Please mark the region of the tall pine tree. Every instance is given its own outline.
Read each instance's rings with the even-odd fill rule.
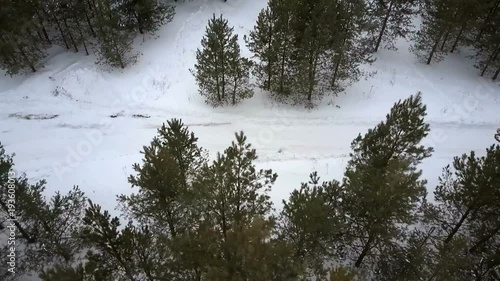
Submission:
[[[375,44],[374,51],[377,52],[380,47],[386,47],[390,49],[395,49],[395,43],[398,38],[405,38],[411,33],[412,25],[412,21],[417,11],[418,0],[391,0],[387,1],[375,0],[369,1],[369,14],[375,29]]]
[[[498,215],[500,194],[498,188],[500,181],[500,146],[496,145],[488,148],[484,157],[477,157],[474,152],[460,157],[456,157],[453,163],[453,171],[448,165],[444,170],[443,175],[440,179],[440,183],[435,190],[435,204],[429,205],[427,212],[428,219],[436,228],[436,238],[440,255],[450,256],[450,252],[457,251],[454,255],[462,261],[450,264],[446,257],[436,260],[431,277],[435,278],[441,274],[445,266],[452,267],[461,280],[480,279],[495,273],[496,268],[500,267],[498,248],[500,244],[500,215]]]
[[[134,34],[130,33],[124,26],[120,15],[109,0],[93,0],[93,9],[95,12],[96,21],[95,21],[98,44],[97,53],[99,57],[99,62],[107,64],[113,67],[118,67],[125,68],[129,63],[134,63],[137,57],[137,54],[132,53],[132,45]]]
[[[199,93],[206,98],[206,102],[214,107],[229,104],[234,105],[243,99],[249,98],[253,95],[253,91],[249,85],[249,78],[250,62],[245,58],[241,58],[238,42],[238,36],[233,34],[234,27],[229,27],[228,21],[221,16],[217,19],[214,14],[212,19],[210,19],[206,29],[206,33],[201,42],[202,46],[202,50],[198,49],[196,53],[197,61],[192,72],[196,80],[199,87]]]
[[[418,207],[424,202],[426,194],[425,185],[425,180],[420,180],[421,171],[417,170],[417,165],[424,159],[431,155],[432,149],[419,144],[429,131],[429,125],[424,122],[426,107],[422,103],[420,93],[395,104],[387,116],[385,121],[378,124],[375,128],[370,130],[363,136],[358,136],[351,145],[353,150],[342,185],[344,190],[342,213],[347,222],[348,228],[346,235],[351,240],[348,247],[356,268],[366,263],[368,269],[373,261],[366,261],[382,252],[387,244],[398,240],[405,231],[405,227],[417,222],[418,217],[416,213]]]

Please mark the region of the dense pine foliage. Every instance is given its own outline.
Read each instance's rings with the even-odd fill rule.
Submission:
[[[362,62],[371,62],[369,41],[366,35],[369,27],[364,1],[336,1],[324,0],[312,1],[290,0],[270,0],[268,7],[262,10],[258,17],[255,28],[246,39],[248,48],[253,52],[258,61],[254,69],[254,73],[258,80],[261,88],[270,92],[277,99],[281,101],[289,101],[312,106],[314,101],[320,98],[326,93],[338,94],[349,84],[358,80],[361,73],[358,67]]]
[[[317,173],[312,173],[309,181],[291,193],[278,214],[268,195],[278,177],[272,170],[256,170],[257,154],[243,133],[236,133],[234,141],[210,162],[206,150],[199,146],[197,137],[179,120],[173,119],[164,124],[149,145],[143,147],[143,161],[133,166],[135,173],[128,178],[134,192],[117,197],[122,218],[112,217],[109,212],[91,201],[76,187],[67,194],[57,193],[49,199],[45,197],[45,181],[31,184],[24,175],[15,173],[12,157],[0,148],[0,238],[16,244],[2,244],[2,253],[9,253],[15,247],[15,275],[8,271],[12,257],[3,254],[1,258],[2,280],[19,280],[24,273],[36,273],[43,281],[138,280],[249,280],[304,280],[313,276],[321,280],[498,280],[500,265],[500,145],[491,145],[480,158],[474,151],[455,158],[452,164],[444,168],[432,202],[427,201],[427,182],[421,179],[420,161],[432,156],[432,148],[420,144],[431,130],[425,120],[426,108],[419,93],[395,104],[384,121],[352,141],[352,152],[343,179],[321,182]]]
[[[429,64],[433,61],[440,61],[448,53],[452,53],[456,51],[461,47],[468,47],[473,48],[475,52],[474,57],[476,61],[475,65],[479,70],[481,76],[487,75],[494,80],[497,79],[500,73],[500,1],[496,0],[422,0],[420,16],[422,20],[422,24],[419,31],[415,35],[415,39],[414,50],[421,61]]]
[[[257,18],[254,28],[244,37],[247,47],[253,54],[252,72],[257,82],[257,86],[279,101],[311,107],[325,95],[335,95],[343,91],[348,86],[369,74],[362,71],[360,65],[374,62],[373,53],[383,48],[396,49],[396,41],[400,39],[411,40],[411,49],[419,60],[427,64],[440,61],[449,53],[455,52],[463,48],[472,48],[474,52],[475,65],[479,70],[481,76],[488,75],[495,81],[500,75],[500,49],[499,45],[500,15],[500,2],[496,0],[408,0],[356,0],[352,1],[336,0],[269,0],[267,7],[261,10]],[[207,29],[207,35],[202,41],[203,53],[198,52],[196,69],[203,69],[196,74],[201,94],[205,96],[208,103],[219,106],[224,103],[227,66],[221,61],[217,64],[217,60],[229,60],[223,52],[212,58],[207,52],[216,54],[216,48],[223,48],[225,37],[219,36],[221,42],[208,44],[207,38],[214,37],[215,27],[211,20]],[[246,69],[251,66],[245,63],[245,71],[232,74],[244,73],[244,85],[248,79]],[[214,87],[214,94],[207,94],[207,88]],[[232,29],[225,32],[228,36],[232,36]],[[229,47],[236,50],[239,55],[239,46]]]
[[[134,61],[136,56],[132,49],[132,42],[137,33],[143,34],[148,33],[152,34],[163,24],[171,21],[174,15],[174,7],[159,0],[68,0],[64,1],[46,0],[23,0],[19,1],[7,0],[0,0],[0,68],[5,69],[8,74],[12,75],[29,71],[36,71],[43,66],[48,48],[54,45],[58,45],[75,52],[84,52],[87,56],[92,52],[96,52],[100,61],[109,65],[123,68]]]

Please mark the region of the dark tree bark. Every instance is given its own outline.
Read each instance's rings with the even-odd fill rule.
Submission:
[[[77,19],[76,21],[77,27],[79,31],[82,42],[87,56],[88,54],[89,56],[89,52],[86,44],[85,36],[83,34],[82,29],[79,22],[78,21]]]
[[[375,48],[375,52],[377,52],[383,37],[387,24],[389,18],[392,11],[393,3],[393,1],[391,1],[384,19],[383,23],[382,28],[379,34]]]
[[[75,52],[78,52],[79,51],[77,46],[76,41],[75,41],[70,28],[69,27],[67,23],[67,19],[65,18],[64,17],[63,22],[70,38],[72,44],[75,50]]]
[[[368,253],[372,245],[371,245],[374,239],[374,237],[370,234],[367,242],[363,248],[363,249],[360,255],[356,261],[355,263],[355,267],[360,267],[363,260]]]
[[[489,58],[486,63],[481,73],[481,76],[484,76],[485,73],[491,63],[492,62],[496,60],[500,52],[500,44],[498,45],[497,45],[496,49],[493,53]]]
[[[453,53],[458,45],[459,40],[460,40],[464,30],[465,30],[465,25],[464,23],[461,27],[461,28],[454,42],[450,52]]]
[[[63,42],[64,42],[66,49],[70,49],[70,48],[65,35],[59,21],[55,15],[52,16],[54,17],[52,17],[57,26],[58,29],[62,37]]]
[[[430,53],[426,64],[429,65],[431,62],[435,52],[436,51],[440,40],[442,36],[442,34],[440,34],[436,40]]]
[[[447,244],[453,239],[454,235],[458,232],[460,228],[463,224],[472,210],[472,208],[468,208],[464,214],[462,216],[459,221],[448,235],[444,241],[445,244]]]

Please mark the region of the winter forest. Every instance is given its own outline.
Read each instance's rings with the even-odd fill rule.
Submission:
[[[5,75],[0,81],[0,280],[83,281],[307,281],[500,281],[500,36],[500,0],[254,0],[44,0],[0,0],[0,68]],[[48,155],[77,143],[76,164],[66,163],[67,153]],[[80,152],[82,140],[91,139],[88,154]],[[144,92],[129,99],[126,90]],[[404,57],[403,67],[390,66]],[[46,163],[42,168],[21,162]],[[107,189],[106,196],[90,188]],[[296,176],[305,170],[310,178]],[[120,150],[114,159],[105,156]]]
[[[231,24],[220,15],[209,21],[205,38],[201,41],[202,48],[198,54],[195,75],[200,87],[200,94],[205,95],[211,105],[234,104],[252,94],[248,79],[251,71],[257,79],[259,86],[280,100],[291,100],[296,103],[309,103],[326,93],[337,94],[347,85],[358,80],[364,74],[359,68],[359,64],[372,61],[372,54],[380,48],[395,48],[394,41],[401,37],[412,41],[412,51],[425,64],[437,63],[447,55],[462,47],[474,48],[475,67],[481,75],[496,80],[500,73],[500,51],[499,18],[500,2],[492,0],[408,0],[386,1],[381,0],[325,1],[276,0],[268,2],[268,7],[262,10],[258,17],[254,29],[245,40],[256,61],[240,56],[240,47]],[[173,5],[154,0],[105,0],[23,1],[2,0],[0,65],[10,76],[29,71],[35,72],[42,67],[49,48],[55,44],[74,52],[96,53],[99,62],[115,67],[124,68],[138,59],[138,53],[131,47],[133,39],[139,34],[153,36],[160,26],[171,21],[176,13]],[[413,24],[420,20],[418,30]]]

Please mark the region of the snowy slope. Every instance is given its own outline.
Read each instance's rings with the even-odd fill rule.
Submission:
[[[413,55],[408,52],[408,42],[401,42],[398,52],[381,50],[374,65],[366,67],[368,71],[378,71],[373,77],[358,82],[337,97],[328,97],[314,110],[275,104],[257,90],[255,97],[236,107],[214,109],[207,106],[199,95],[189,68],[194,66],[195,52],[204,33],[206,23],[213,13],[225,15],[242,39],[253,26],[258,13],[266,4],[266,0],[231,0],[226,3],[214,0],[180,2],[174,21],[160,30],[158,39],[142,42],[142,38],[137,39],[136,49],[143,54],[137,64],[122,71],[117,70],[107,71],[93,63],[94,58],[55,49],[45,68],[33,75],[18,78],[0,77],[0,139],[8,152],[16,152],[15,164],[18,170],[26,172],[33,180],[44,178],[48,180],[48,192],[69,190],[73,185],[79,185],[91,199],[109,209],[115,208],[115,195],[131,192],[126,176],[132,173],[131,165],[141,160],[140,149],[151,140],[162,123],[171,118],[181,118],[199,138],[200,144],[214,154],[228,146],[233,138],[234,132],[243,130],[259,153],[258,167],[275,169],[279,177],[271,196],[277,205],[315,169],[324,180],[340,179],[348,159],[352,139],[383,119],[394,102],[420,91],[428,108],[428,121],[431,125],[432,132],[427,142],[435,148],[434,156],[423,164],[424,175],[429,181],[428,190],[432,191],[443,166],[449,164],[454,156],[473,150],[481,152],[494,141],[493,135],[500,122],[500,86],[480,77],[463,53],[450,55],[442,64],[429,66],[417,63]],[[243,46],[244,55],[250,55]]]

